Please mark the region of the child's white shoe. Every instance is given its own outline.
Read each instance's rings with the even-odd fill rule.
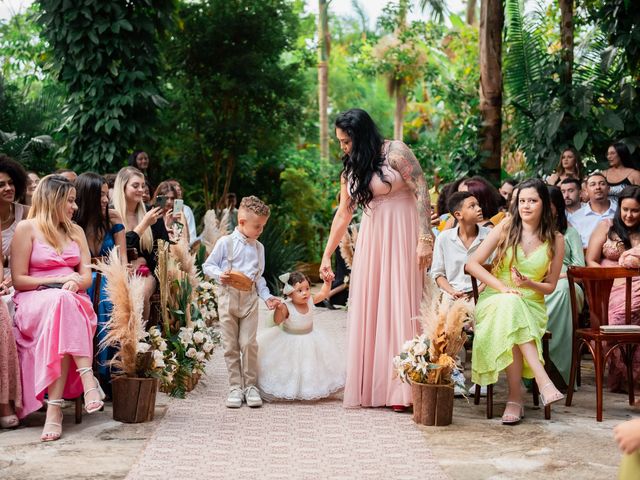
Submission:
[[[230,390],[226,402],[226,407],[231,408],[241,408],[244,398],[244,393],[240,387],[235,387]]]
[[[251,385],[245,389],[245,399],[248,406],[254,408],[262,406],[263,402],[259,390],[255,386]]]

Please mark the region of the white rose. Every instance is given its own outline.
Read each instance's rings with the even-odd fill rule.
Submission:
[[[205,338],[205,334],[199,331],[193,335],[193,339],[196,344],[200,344],[204,342]]]
[[[202,288],[206,290],[212,290],[213,288],[213,284],[209,282],[203,282],[200,284],[201,288]]]
[[[157,350],[153,352],[154,362],[155,366],[158,368],[164,368],[165,366],[164,358],[163,353]]]
[[[405,341],[402,347],[402,351],[410,351],[413,346],[414,342],[414,340],[409,340]]]
[[[214,344],[210,342],[206,342],[203,346],[203,350],[204,352],[209,353],[213,350],[214,346]]]
[[[158,349],[163,352],[167,350],[167,343],[163,340],[159,343]]]
[[[413,351],[416,356],[421,356],[426,354],[427,352],[427,346],[423,343],[418,343],[413,347]]]
[[[205,353],[201,351],[196,353],[196,358],[199,362],[203,362],[205,359]]]
[[[195,348],[189,348],[186,353],[186,356],[190,358],[195,358],[197,354]]]
[[[147,343],[141,342],[139,342],[137,346],[137,352],[140,353],[144,353],[148,352],[151,346]]]

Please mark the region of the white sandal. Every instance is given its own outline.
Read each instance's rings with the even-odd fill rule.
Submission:
[[[524,417],[524,408],[523,404],[511,401],[506,402],[507,408],[509,404],[515,405],[519,407],[519,415],[507,414],[505,407],[505,412],[502,417],[502,424],[507,425],[514,425],[519,423]]]
[[[85,405],[85,409],[88,414],[93,413],[102,409],[104,405],[103,401],[106,396],[97,378],[93,375],[93,371],[91,367],[83,367],[75,370],[82,376],[87,373],[91,373],[91,375],[96,382],[96,386],[87,390],[86,389],[84,393]],[[86,398],[87,394],[94,390],[98,390],[100,400],[95,400],[88,402]],[[98,405],[94,408],[88,408],[92,404]]]
[[[540,390],[539,396],[541,404],[545,407],[551,404],[559,401],[565,398],[564,394],[559,391],[552,382],[547,382]],[[550,399],[545,398],[545,396],[542,392],[550,386],[554,388],[556,391],[554,394],[550,395]]]
[[[57,441],[61,436],[62,431],[43,431],[41,435],[41,441],[44,442]],[[62,409],[65,407],[65,399],[55,399],[53,400],[45,400],[46,404],[60,407],[62,414]],[[44,429],[48,425],[60,427],[60,430],[62,429],[62,420],[60,423],[48,421],[46,421],[44,425]],[[64,419],[64,414],[61,415]]]

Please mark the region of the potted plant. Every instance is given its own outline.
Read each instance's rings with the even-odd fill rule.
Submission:
[[[167,381],[171,377],[174,366],[166,357],[167,343],[158,332],[151,334],[145,330],[143,315],[144,281],[141,276],[129,274],[127,267],[121,260],[116,247],[110,253],[106,261],[99,262],[94,266],[106,279],[106,288],[109,299],[113,304],[111,316],[106,325],[107,333],[98,348],[115,347],[118,351],[110,363],[112,372],[113,419],[119,421],[129,423],[138,423],[152,420],[154,416],[156,394],[160,380]]]
[[[462,299],[454,300],[444,298],[437,292],[433,297],[424,300],[421,311],[421,321],[424,333],[405,343],[400,354],[393,359],[395,371],[401,381],[412,384],[413,418],[416,423],[432,426],[448,426],[452,421],[454,386],[451,375],[456,366],[455,357],[467,339],[462,326],[471,319],[471,308],[468,302]]]

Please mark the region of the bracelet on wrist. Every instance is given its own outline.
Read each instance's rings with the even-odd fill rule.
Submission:
[[[421,243],[426,244],[432,247],[433,247],[433,241],[434,243],[433,235],[429,234],[423,234],[419,235],[418,240]]]

